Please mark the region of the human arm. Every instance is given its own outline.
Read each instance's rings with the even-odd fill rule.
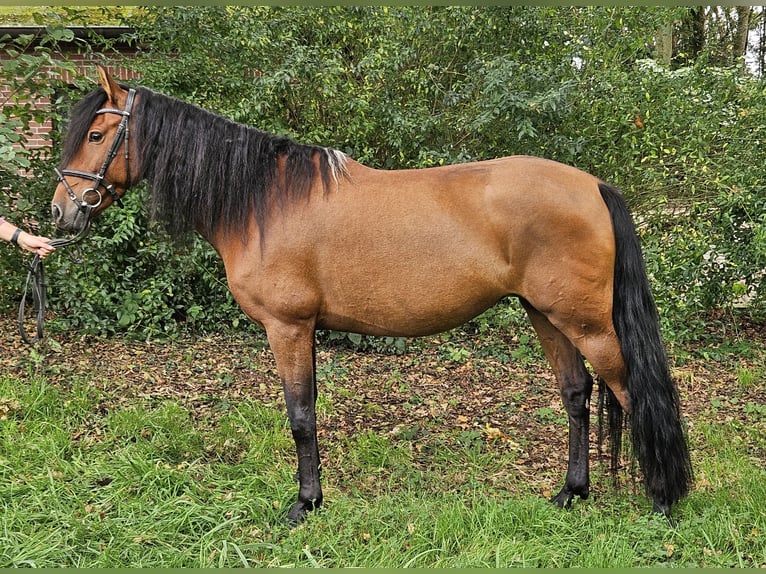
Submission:
[[[55,250],[55,247],[49,245],[50,238],[34,235],[23,231],[11,223],[0,217],[0,239],[13,243],[28,251],[39,255],[42,259]]]

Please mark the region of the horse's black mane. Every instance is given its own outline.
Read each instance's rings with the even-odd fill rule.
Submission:
[[[254,128],[237,123],[177,99],[159,94],[145,88],[137,88],[137,102],[132,114],[130,137],[136,145],[139,165],[138,176],[148,181],[152,196],[151,215],[165,224],[169,232],[177,235],[194,228],[208,237],[221,227],[228,232],[244,233],[253,214],[262,234],[270,211],[274,205],[284,207],[306,198],[316,178],[321,177],[325,191],[329,190],[333,180],[345,172],[345,155],[332,149],[296,143],[288,137],[271,135]],[[62,154],[62,165],[67,167],[82,144],[96,112],[107,101],[103,88],[98,88],[85,97],[73,108]],[[277,170],[281,157],[284,161],[284,171]],[[314,165],[318,158],[319,173]]]

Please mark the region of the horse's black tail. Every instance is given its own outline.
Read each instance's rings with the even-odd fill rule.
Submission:
[[[628,394],[631,402],[631,411],[629,415],[632,447],[643,474],[647,493],[653,498],[655,510],[669,514],[672,505],[688,494],[693,478],[686,436],[681,418],[678,390],[670,375],[666,352],[661,338],[657,308],[652,296],[639,242],[632,219],[624,199],[617,189],[601,183],[599,189],[610,213],[613,225],[616,247],[614,275],[613,322],[620,344],[626,368]],[[621,417],[608,416],[609,430],[613,448],[621,433]],[[617,401],[607,401],[607,409],[610,403],[619,408]]]

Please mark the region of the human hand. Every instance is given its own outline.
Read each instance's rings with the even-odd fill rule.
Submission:
[[[17,238],[18,245],[26,250],[39,255],[43,259],[55,250],[55,247],[49,244],[51,240],[46,237],[38,236],[22,231]]]

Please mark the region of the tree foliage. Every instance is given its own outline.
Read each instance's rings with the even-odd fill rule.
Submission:
[[[48,168],[45,148],[32,148],[26,144],[34,124],[42,124],[46,118],[61,118],[56,111],[60,101],[48,74],[53,71],[74,71],[74,66],[61,57],[56,44],[71,38],[71,32],[62,26],[50,26],[39,39],[32,35],[22,35],[14,39],[7,35],[0,37],[0,50],[4,55],[0,62],[3,90],[0,94],[0,213],[16,224],[29,230],[49,232],[51,228],[45,225],[49,218],[50,186],[42,186],[42,175]],[[0,245],[0,308],[6,308],[19,290],[19,270],[23,269],[22,255],[18,250]],[[45,108],[37,104],[41,101],[50,101]]]
[[[385,169],[423,167],[516,154],[540,155],[574,165],[622,187],[636,211],[658,300],[665,313],[665,330],[680,340],[697,337],[710,309],[733,309],[743,295],[750,295],[750,313],[763,316],[766,305],[762,276],[766,261],[766,198],[761,181],[766,93],[762,79],[742,67],[741,60],[724,61],[711,32],[693,58],[681,51],[690,45],[695,12],[688,8],[588,7],[208,7],[155,7],[133,10],[128,19],[142,48],[133,67],[143,74],[143,84],[274,133],[287,134],[300,141],[336,147],[368,165]],[[110,210],[99,223],[82,266],[58,256],[51,265],[58,294],[51,299],[62,322],[99,332],[127,331],[142,337],[171,336],[182,328],[211,329],[244,321],[223,285],[223,269],[212,250],[200,240],[182,253],[183,265],[178,265],[177,250],[145,220],[139,194],[134,192],[125,211]],[[50,179],[46,191],[23,194],[43,206],[50,197]],[[671,59],[663,57],[662,33],[673,34]],[[752,12],[747,26],[760,26],[759,14]],[[8,172],[16,168],[17,157],[2,162]],[[1,262],[2,282],[9,282],[9,269]]]

